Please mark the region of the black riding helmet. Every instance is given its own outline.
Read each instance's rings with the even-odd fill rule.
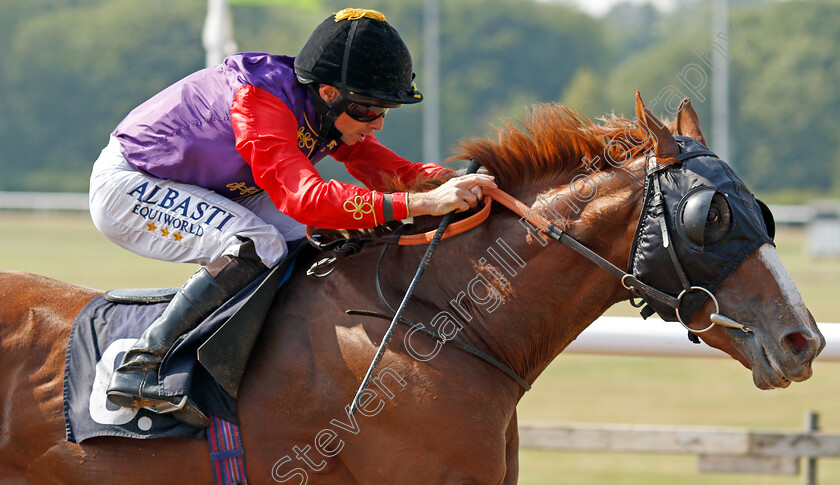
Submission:
[[[324,118],[320,135],[325,138],[337,138],[333,125],[336,118],[352,103],[389,108],[420,102],[423,97],[413,84],[414,76],[411,57],[407,47],[395,29],[385,21],[385,16],[377,11],[361,9],[345,9],[330,16],[316,28],[296,58],[294,64],[295,72],[300,82],[310,86],[316,106]],[[338,88],[342,96],[334,103],[328,106],[316,93],[317,84],[326,84]]]

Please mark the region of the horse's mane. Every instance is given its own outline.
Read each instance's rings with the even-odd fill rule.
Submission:
[[[500,188],[510,191],[541,185],[548,180],[557,180],[587,170],[586,164],[592,164],[589,170],[600,169],[606,165],[608,159],[616,163],[639,155],[653,147],[653,141],[637,123],[620,117],[612,113],[599,118],[600,124],[594,122],[577,111],[563,105],[546,103],[533,106],[518,126],[510,122],[504,122],[502,126],[494,128],[496,137],[460,141],[451,160],[465,160],[473,158],[494,175]]]
[[[570,178],[576,173],[605,168],[608,158],[615,165],[629,157],[634,158],[653,147],[653,141],[638,124],[611,113],[599,118],[600,124],[588,119],[579,112],[563,105],[546,103],[533,106],[517,125],[508,121],[494,128],[496,137],[478,138],[459,142],[450,161],[474,159],[495,176],[497,185],[503,190],[513,192],[534,187],[544,186],[547,182]],[[425,180],[411,186],[395,177],[385,180],[384,192],[413,192],[429,190],[443,183],[453,174],[448,171],[434,180]],[[390,232],[381,228],[371,230],[337,231],[344,237],[370,237]]]

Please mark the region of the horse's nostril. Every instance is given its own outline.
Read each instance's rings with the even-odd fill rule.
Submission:
[[[795,332],[788,335],[786,339],[796,350],[796,351],[800,352],[806,349],[808,345],[808,340],[801,332]]]

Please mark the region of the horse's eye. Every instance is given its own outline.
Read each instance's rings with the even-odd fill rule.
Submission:
[[[703,246],[714,244],[722,240],[729,232],[732,226],[732,220],[731,211],[728,203],[723,195],[716,192],[712,199],[708,214],[706,220],[707,222],[704,231],[703,242]]]
[[[688,240],[700,249],[720,241],[727,235],[732,225],[732,220],[730,208],[725,196],[710,189],[697,191],[687,196],[681,204],[681,216],[680,223],[682,232]]]
[[[711,223],[714,223],[719,221],[720,217],[717,211],[713,208],[711,208],[707,216],[706,221],[707,225]]]

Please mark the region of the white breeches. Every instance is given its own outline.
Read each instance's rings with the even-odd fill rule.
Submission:
[[[127,163],[120,151],[118,140],[112,136],[108,145],[94,164],[90,186],[90,211],[95,226],[109,239],[124,248],[143,256],[166,261],[195,263],[204,265],[224,255],[238,256],[244,238],[253,241],[258,255],[265,266],[272,267],[288,252],[286,242],[304,238],[305,226],[279,211],[264,191],[235,202],[212,191],[193,185],[162,179],[137,171]]]

